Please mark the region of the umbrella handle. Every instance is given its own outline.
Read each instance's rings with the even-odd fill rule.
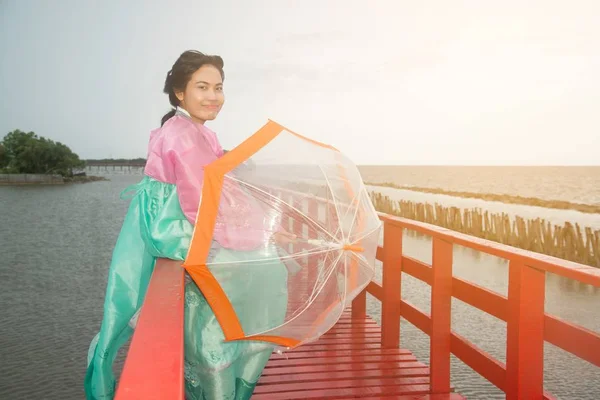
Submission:
[[[307,242],[308,244],[313,245],[318,247],[322,247],[339,248],[343,247],[341,244],[333,242],[326,241],[318,239],[308,239]]]

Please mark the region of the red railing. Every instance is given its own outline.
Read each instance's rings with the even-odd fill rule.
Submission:
[[[600,368],[600,334],[544,313],[545,272],[556,274],[600,288],[600,269],[590,267],[480,239],[427,224],[381,214],[384,225],[384,245],[378,249],[377,258],[383,262],[383,275],[382,286],[372,281],[367,288],[352,304],[352,315],[364,316],[366,312],[366,291],[382,302],[382,346],[397,348],[400,344],[400,317],[404,318],[430,336],[430,357],[431,387],[433,392],[446,393],[450,390],[450,354],[453,354],[490,382],[506,393],[508,400],[553,398],[543,390],[543,346],[546,341]],[[133,398],[183,400],[183,270],[178,262],[158,260],[117,391],[117,400]],[[507,322],[507,342],[506,365],[499,361],[451,330],[451,301],[453,297]],[[509,260],[509,289],[506,297],[452,275],[452,252],[455,244]],[[402,272],[431,285],[431,309],[429,313],[419,310],[401,297]],[[402,239],[404,230],[411,230],[430,236],[433,241],[432,266],[403,255]],[[318,218],[318,209],[323,200],[301,195],[306,207],[314,218]],[[302,236],[302,225],[296,220],[292,220],[292,230]]]
[[[552,398],[543,388],[544,353],[543,346],[546,341],[600,368],[600,334],[544,313],[546,271],[600,288],[600,269],[526,251],[419,222],[385,215],[381,215],[384,225],[384,246],[378,249],[378,259],[383,262],[383,278],[381,286],[374,282],[369,283],[367,291],[382,302],[382,344],[387,347],[398,347],[400,338],[399,326],[401,316],[430,336],[431,387],[433,392],[446,393],[450,387],[450,353],[454,355],[505,393],[508,399],[533,399]],[[507,348],[505,365],[451,330],[451,300],[452,296],[507,323]],[[459,245],[509,260],[509,289],[506,297],[469,282],[452,276],[452,259],[453,245]],[[403,272],[431,285],[431,310],[429,315],[401,298],[401,278]],[[403,255],[402,238],[404,230],[411,230],[430,236],[433,241],[432,266]],[[352,312],[356,317],[363,316],[366,310],[366,292],[353,301]]]
[[[184,372],[183,320],[184,314],[184,270],[181,266],[181,262],[163,259],[159,259],[156,264],[131,343],[119,382],[115,400],[131,399],[158,400],[184,400],[183,376]]]

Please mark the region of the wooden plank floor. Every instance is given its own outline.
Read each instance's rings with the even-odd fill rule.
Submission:
[[[384,349],[380,347],[381,329],[369,316],[363,319],[351,319],[350,314],[346,313],[335,326],[316,343],[309,344],[282,355],[275,354],[267,365],[254,393],[253,400],[335,399],[367,398],[372,399],[429,400],[465,400],[462,396],[455,393],[430,395],[430,378],[428,366],[417,361],[410,351],[403,349]]]

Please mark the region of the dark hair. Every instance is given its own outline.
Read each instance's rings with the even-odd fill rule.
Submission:
[[[211,65],[218,69],[224,81],[224,73],[223,69],[224,63],[222,57],[215,55],[207,55],[195,50],[188,50],[181,54],[168,72],[165,81],[163,92],[168,94],[170,103],[174,108],[163,116],[161,122],[161,127],[169,119],[175,115],[175,108],[180,104],[179,100],[175,94],[176,91],[183,91],[194,73],[200,68],[205,65]]]

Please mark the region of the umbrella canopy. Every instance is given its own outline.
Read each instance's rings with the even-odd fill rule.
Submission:
[[[317,339],[336,323],[344,310],[373,278],[376,252],[382,225],[355,165],[336,149],[293,132],[270,120],[258,132],[205,168],[200,206],[192,240],[184,267],[203,293],[222,329],[226,341],[243,340],[267,341],[283,348],[292,348]],[[285,232],[293,233],[295,237],[291,242]]]

